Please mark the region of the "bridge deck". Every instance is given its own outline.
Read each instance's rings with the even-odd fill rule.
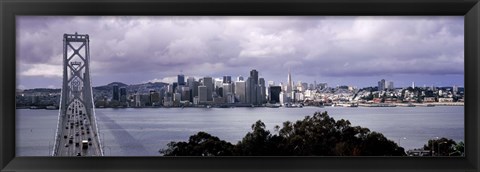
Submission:
[[[100,156],[101,154],[99,147],[98,148],[99,143],[96,131],[93,129],[92,124],[90,117],[85,114],[86,110],[84,106],[78,103],[73,103],[72,107],[68,108],[66,114],[62,115],[64,123],[59,126],[60,139],[58,145],[58,151],[56,152],[57,156]],[[82,143],[85,139],[87,147],[85,147]]]

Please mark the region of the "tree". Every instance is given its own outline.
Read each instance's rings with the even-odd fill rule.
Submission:
[[[189,142],[171,142],[167,145],[168,149],[161,149],[159,152],[165,156],[226,156],[233,155],[233,146],[232,144],[220,139],[205,132],[199,132],[189,138]]]
[[[448,156],[452,153],[456,151],[455,148],[456,142],[451,139],[443,138],[443,137],[439,139],[432,139],[428,141],[426,145],[424,145],[424,149],[426,150],[430,150],[434,156]]]
[[[231,155],[254,156],[270,156],[275,155],[292,156],[347,156],[351,155],[358,156],[401,156],[405,155],[404,149],[392,141],[388,140],[383,134],[376,132],[372,132],[367,128],[363,128],[359,126],[352,126],[348,120],[340,120],[336,121],[325,112],[317,112],[312,116],[306,116],[303,120],[299,120],[294,123],[288,121],[284,122],[282,127],[276,125],[275,130],[279,134],[272,134],[266,129],[266,125],[260,120],[256,121],[251,127],[252,131],[247,133],[244,138],[235,145],[229,143],[203,132],[197,134],[190,137],[189,142],[172,142],[168,144],[168,148],[159,151],[167,156],[179,156],[183,155],[204,156],[219,156]]]

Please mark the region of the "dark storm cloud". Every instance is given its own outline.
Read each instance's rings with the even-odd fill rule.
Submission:
[[[62,34],[68,33],[90,34],[91,58],[93,84],[104,84],[115,81],[134,83],[154,80],[158,81],[170,77],[175,76],[181,72],[188,76],[212,76],[217,77],[225,75],[246,76],[251,69],[256,69],[268,80],[283,81],[289,68],[296,74],[310,80],[333,77],[370,77],[402,74],[413,75],[463,75],[464,71],[463,40],[464,42],[463,17],[200,17],[177,17],[173,16],[157,17],[67,17],[46,17],[24,16],[17,18],[17,55],[19,84],[30,83],[22,80],[33,77],[61,78],[62,52]],[[24,85],[24,87],[48,87],[49,83],[41,83],[37,85]]]

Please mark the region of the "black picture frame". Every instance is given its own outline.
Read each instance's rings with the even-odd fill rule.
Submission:
[[[133,171],[312,171],[466,171],[471,172],[478,171],[480,162],[479,155],[480,126],[478,106],[479,102],[479,88],[480,26],[480,5],[478,0],[201,0],[105,0],[101,1],[87,0],[1,0],[0,4],[0,36],[1,40],[0,53],[0,164],[0,171]],[[457,15],[465,17],[465,132],[466,157],[461,157],[210,157],[206,158],[202,157],[15,157],[15,85],[16,78],[15,41],[15,19],[16,15],[246,15],[250,16],[265,15],[418,15]]]

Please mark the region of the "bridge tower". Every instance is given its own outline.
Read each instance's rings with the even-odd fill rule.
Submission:
[[[52,154],[54,156],[103,156],[102,146],[100,140],[95,113],[91,83],[90,72],[90,62],[89,34],[64,34],[63,41],[63,80],[59,110],[58,123],[57,130],[55,134],[55,142]]]

